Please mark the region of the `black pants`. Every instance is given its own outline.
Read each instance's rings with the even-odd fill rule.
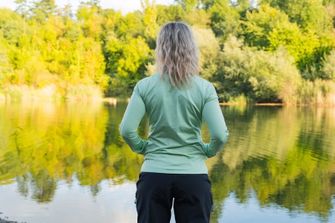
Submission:
[[[161,173],[141,172],[138,180],[136,184],[137,190],[136,189],[135,202],[138,215],[137,219],[138,223],[170,223],[172,203],[176,220],[176,223],[209,223],[210,219],[210,214],[212,210],[213,204],[211,189],[211,183],[207,174],[169,174]],[[174,203],[172,201],[174,197]]]

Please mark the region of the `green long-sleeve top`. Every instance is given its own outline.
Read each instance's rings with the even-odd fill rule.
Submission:
[[[142,79],[135,85],[119,128],[122,137],[134,152],[144,155],[144,161],[141,168],[141,172],[176,173],[208,173],[205,161],[207,158],[215,156],[223,147],[227,140],[228,132],[222,111],[219,105],[218,97],[214,86],[208,81],[198,75],[192,76],[191,82],[181,89],[176,88],[171,85],[167,75],[161,76],[157,73],[153,75]],[[148,139],[141,138],[137,133],[137,129],[142,119],[146,113],[149,120],[149,130]],[[202,121],[206,121],[210,135],[210,143],[204,143],[201,136],[201,127]]]

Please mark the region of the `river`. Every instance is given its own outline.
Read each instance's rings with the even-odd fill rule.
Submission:
[[[143,159],[141,155],[134,154],[121,138],[118,129],[126,104],[120,103],[113,105],[94,103],[36,103],[21,103],[0,104],[0,218],[26,223],[93,222],[131,223],[136,222],[136,211],[134,201],[135,185]],[[335,109],[328,108],[286,107],[230,107],[221,107],[230,132],[229,140],[224,149],[217,156],[207,160],[214,201],[214,209],[210,220],[214,223],[260,223],[264,222],[281,223],[316,223],[335,222]],[[141,123],[138,133],[143,137],[147,136],[149,127],[146,116]],[[205,123],[202,127],[204,142],[210,137]]]

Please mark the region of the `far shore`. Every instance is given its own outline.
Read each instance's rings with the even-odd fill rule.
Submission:
[[[285,104],[283,103],[253,103],[255,104],[251,104],[249,105],[256,106],[285,106]],[[219,104],[222,106],[240,106],[245,104],[236,103],[232,102],[233,103],[227,102],[220,102]]]
[[[58,102],[63,100],[65,102],[95,102],[93,103],[100,102],[107,103],[107,104],[115,106],[119,102],[129,102],[130,98],[128,97],[83,97],[85,98],[79,97],[72,97],[68,99],[57,100],[50,98],[49,99],[44,97],[42,98],[36,97],[38,96],[34,97],[25,98],[21,100],[12,100],[9,98],[1,97],[1,93],[0,96],[0,103],[22,102],[26,103],[30,101],[35,103],[52,102]],[[220,106],[246,106],[269,107],[284,107],[288,106],[307,107],[335,107],[335,103],[319,103],[301,104],[297,104],[275,103],[271,102],[265,103],[249,103],[229,102],[219,102]]]
[[[245,106],[247,105],[261,107],[283,107],[288,106],[307,107],[315,107],[313,106],[322,107],[335,107],[335,104],[295,104],[275,103],[270,103],[272,102],[266,103],[259,103],[247,104],[232,102],[220,102],[219,105],[222,106]],[[102,101],[108,104],[116,105],[119,102],[117,101],[127,102],[131,99],[129,98],[123,98],[109,97],[105,97],[107,98],[103,98]]]

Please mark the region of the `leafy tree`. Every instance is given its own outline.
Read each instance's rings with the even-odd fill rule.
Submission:
[[[296,23],[300,26],[305,29],[310,29],[314,30],[318,33],[326,32],[330,30],[332,26],[332,22],[330,18],[325,9],[321,0],[266,0],[263,2],[268,2],[273,6],[278,8],[284,12],[288,15],[291,21]]]
[[[323,77],[324,79],[335,80],[335,50],[332,50],[330,54],[326,56],[323,66]]]
[[[129,93],[135,84],[138,80],[144,77],[144,69],[151,52],[145,40],[141,37],[125,39],[124,41],[119,40],[114,36],[112,35],[108,37],[105,50],[108,58],[107,69],[111,72],[111,76],[113,79],[110,87],[120,94],[121,92],[125,93]],[[121,89],[118,91],[115,89]]]
[[[5,38],[8,43],[12,45],[18,44],[20,38],[22,34],[25,30],[24,29],[26,25],[25,21],[21,18],[21,16],[14,12],[8,9],[0,9],[1,16],[0,19],[0,35],[4,38]]]
[[[103,18],[101,14],[101,9],[98,5],[94,4],[86,3],[82,3],[79,7],[77,12],[77,16],[79,23],[80,23],[84,33],[85,37],[91,37],[97,40],[99,40],[102,30],[102,26]]]
[[[174,0],[183,7],[187,12],[192,10],[196,8],[195,7],[199,6],[200,1],[198,0]]]
[[[206,11],[202,9],[197,9],[199,10],[194,10],[186,14],[185,15],[183,20],[187,22],[188,24],[192,26],[196,26],[204,28],[207,28],[210,23],[210,16]]]
[[[55,0],[41,0],[37,1],[33,1],[33,5],[31,9],[30,8],[32,16],[36,20],[41,23],[45,21],[55,13],[56,9],[56,7]]]
[[[282,46],[286,48],[289,53],[294,57],[296,63],[304,78],[313,80],[314,79],[320,77],[320,71],[322,64],[322,59],[326,53],[327,54],[334,44],[332,40],[325,36],[320,38],[314,30],[307,30],[303,31],[298,27],[296,23],[291,23],[287,15],[280,11],[265,4],[266,5],[261,5],[258,11],[248,12],[246,15],[246,21],[242,24],[244,24],[243,34],[248,45],[258,47],[256,48],[273,51]]]
[[[172,5],[168,6],[164,5],[158,5],[156,6],[157,10],[157,15],[160,15],[158,16],[157,17],[157,21],[158,25],[162,25],[167,22],[170,21],[180,21],[184,18],[186,13],[180,5]]]
[[[214,1],[213,5],[208,9],[210,16],[210,25],[216,36],[224,41],[225,41],[227,37],[231,34],[233,35],[237,34],[241,22],[240,19],[240,14],[237,8],[232,7],[229,3],[228,1]]]
[[[31,86],[35,88],[54,86],[64,97],[71,92],[82,92],[83,86],[94,89],[98,88],[108,96],[128,95],[136,82],[145,76],[151,74],[154,63],[154,52],[159,26],[169,21],[185,21],[192,26],[199,41],[201,63],[201,74],[208,79],[217,81],[218,92],[226,99],[242,94],[256,101],[279,101],[289,96],[280,96],[278,89],[281,73],[276,71],[274,75],[268,74],[284,60],[291,65],[291,59],[286,59],[293,57],[294,64],[299,70],[300,74],[307,82],[301,85],[294,81],[298,85],[290,89],[300,88],[301,92],[323,91],[317,82],[328,81],[333,82],[330,68],[332,51],[335,47],[333,28],[335,13],[335,5],[333,1],[310,0],[294,1],[263,0],[255,7],[255,1],[243,0],[238,1],[216,0],[179,0],[173,5],[158,5],[152,0],[142,0],[142,9],[124,15],[111,9],[103,9],[98,0],[91,0],[82,2],[75,13],[72,13],[70,4],[61,9],[57,7],[54,0],[15,0],[18,6],[16,10],[0,9],[2,15],[0,19],[1,65],[2,63],[1,88],[6,84]],[[229,72],[236,72],[234,63],[230,64],[222,60],[229,50],[224,47],[231,45],[230,35],[238,37],[248,47],[233,48],[236,52],[240,51],[262,61],[267,55],[271,58],[266,65],[252,59],[257,66],[263,66],[259,75],[250,70],[257,69],[249,64],[247,59],[241,56],[238,60],[247,61],[242,67],[248,75],[243,77],[229,87]],[[294,89],[292,92],[291,98],[295,98]],[[332,93],[331,87],[326,92]],[[310,86],[316,86],[313,91]],[[303,93],[300,95],[315,95]],[[325,86],[332,86],[328,82]]]
[[[241,93],[258,102],[262,102],[266,101],[291,103],[295,101],[296,88],[300,80],[299,73],[290,60],[286,59],[290,57],[283,51],[278,51],[274,53],[271,53],[263,51],[256,51],[248,47],[244,47],[240,41],[233,37],[232,37],[227,40],[223,53],[221,53],[219,61],[219,68],[213,78],[220,92],[225,92],[222,96],[224,100],[229,100],[229,98],[240,95]]]
[[[218,40],[216,39],[214,34],[212,30],[207,28],[208,29],[200,28],[195,26],[193,29],[196,41],[200,51],[200,59],[199,64],[201,69],[200,74],[207,79],[211,79],[213,75],[217,70],[218,68],[217,60],[216,60],[219,54],[220,49]]]
[[[8,57],[8,47],[6,43],[3,39],[4,38],[0,38],[0,86],[6,84],[10,83],[10,80],[13,74],[13,68]]]
[[[140,11],[136,11],[127,14],[121,18],[115,30],[116,33],[118,38],[122,39],[126,39],[132,37],[143,36],[145,28],[143,22],[143,15]]]
[[[267,5],[262,5],[258,11],[247,12],[246,19],[243,23],[243,27],[244,26],[242,31],[245,38],[246,43],[251,46],[255,46],[261,49],[266,49],[272,46],[269,38],[270,33],[274,30],[280,30],[287,27],[288,29],[295,30],[290,32],[300,32],[299,28],[294,24],[290,23],[286,14],[278,10]],[[283,35],[287,38],[291,38],[290,35],[285,35],[286,33]]]
[[[157,17],[157,9],[155,3],[153,2],[150,3],[149,0],[142,0],[143,18],[143,24],[145,27],[144,31],[144,35],[148,40],[150,42],[155,42],[157,31],[158,33]]]

